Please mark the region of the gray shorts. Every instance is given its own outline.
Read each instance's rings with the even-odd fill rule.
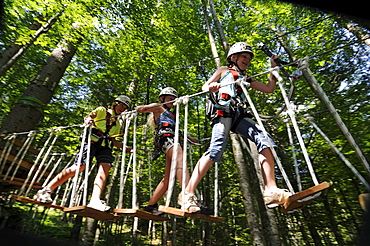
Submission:
[[[232,118],[226,117],[219,117],[213,121],[212,136],[210,146],[204,155],[209,155],[209,157],[212,161],[219,162],[222,160],[222,155],[225,150],[233,121]],[[250,139],[254,144],[255,142],[258,152],[260,152],[266,148],[273,147],[277,147],[270,135],[268,135],[269,141],[267,140],[260,127],[250,118],[245,118],[241,119],[235,128],[235,132],[244,136]],[[271,145],[268,143],[271,142]]]
[[[163,153],[167,154],[167,151],[171,149],[174,145],[175,144],[175,140],[174,137],[165,137],[161,142],[160,148]]]

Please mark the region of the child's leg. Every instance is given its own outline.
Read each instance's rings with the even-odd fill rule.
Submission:
[[[264,148],[258,155],[258,159],[261,167],[262,175],[264,180],[265,186],[265,191],[268,191],[273,190],[277,188],[275,179],[274,166],[274,158],[273,156],[270,148]]]
[[[91,201],[94,201],[99,200],[99,201],[105,187],[109,172],[111,165],[110,163],[99,163],[98,173],[97,174],[94,181],[93,191],[91,197]]]
[[[55,176],[45,187],[47,187],[53,190],[75,175],[77,169],[77,165],[74,165],[64,170]],[[84,170],[86,166],[85,165],[81,165],[79,171],[80,172]]]
[[[186,188],[186,192],[194,194],[197,186],[201,180],[207,172],[214,162],[215,161],[213,161],[209,159],[209,155],[203,155],[199,160],[193,171],[192,175]]]
[[[174,152],[174,147],[172,147],[167,151],[166,156],[166,165],[164,177],[157,186],[149,202],[148,201],[148,205],[152,205],[156,204],[159,200],[165,193],[168,189],[170,173],[171,169],[173,150]],[[183,152],[181,147],[179,144],[178,149],[177,165],[176,172],[176,176],[179,181],[181,187],[182,183],[182,174],[183,170],[182,166],[183,158]],[[187,170],[186,172],[186,176],[185,185],[186,185],[189,179],[189,174]]]

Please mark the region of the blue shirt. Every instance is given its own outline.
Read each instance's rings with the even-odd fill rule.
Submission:
[[[235,87],[236,85],[235,83],[231,84],[228,84],[229,83],[235,82],[234,77],[230,70],[228,70],[226,74],[220,79],[221,86],[219,90],[218,102],[220,105],[228,108],[230,105],[230,98],[233,97],[235,98],[237,96],[237,92]],[[229,99],[227,100],[221,97],[222,94],[227,94],[229,95]],[[243,92],[240,96],[241,96],[243,101],[245,101],[245,96]],[[243,78],[244,76],[240,74],[239,74],[238,78]],[[219,107],[219,105],[216,105],[216,107]],[[226,109],[227,112],[229,110],[227,109]],[[228,85],[225,86],[227,83]],[[225,111],[225,107],[224,110]]]
[[[167,110],[163,112],[159,117],[156,122],[157,125],[160,125],[164,123],[168,123],[172,125],[175,125],[175,120],[174,115],[168,110],[170,109],[165,109]]]

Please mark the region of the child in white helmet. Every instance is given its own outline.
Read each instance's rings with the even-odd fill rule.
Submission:
[[[214,115],[210,117],[212,120],[212,136],[210,146],[198,162],[193,172],[185,191],[185,210],[193,209],[196,204],[197,199],[194,194],[196,188],[198,184],[207,171],[214,162],[220,162],[228,140],[230,130],[236,133],[242,134],[256,144],[259,153],[258,158],[261,168],[265,184],[264,195],[264,200],[267,207],[272,208],[284,204],[287,198],[292,194],[288,191],[277,187],[274,174],[274,159],[270,148],[277,145],[270,139],[274,146],[269,146],[268,142],[259,126],[251,119],[251,115],[246,111],[245,96],[239,85],[232,83],[239,78],[246,77],[245,72],[254,56],[251,47],[246,43],[240,42],[233,45],[230,49],[227,56],[228,66],[221,66],[202,87],[202,91],[208,91],[213,93],[218,92],[218,96],[214,101]],[[271,73],[267,84],[251,79],[249,88],[266,93],[272,93],[276,85],[276,79]],[[276,66],[274,60],[278,57],[274,55],[270,58],[271,68]],[[230,82],[230,85],[222,86]]]
[[[158,99],[163,105],[157,103],[153,103],[148,105],[137,106],[136,109],[138,113],[152,113],[153,118],[149,118],[150,124],[155,125],[156,133],[156,147],[160,149],[160,151],[166,154],[166,165],[164,177],[158,185],[144,210],[160,216],[162,213],[158,211],[158,202],[168,189],[171,166],[174,143],[175,125],[175,115],[170,111],[174,106],[174,101],[178,96],[177,91],[171,87],[165,87],[160,93]],[[178,147],[178,152],[176,160],[177,165],[176,168],[176,176],[181,186],[183,178],[185,178],[185,184],[187,184],[189,179],[189,173],[186,168],[185,177],[182,177],[183,169],[183,151],[180,145]],[[192,141],[196,142],[196,139],[192,138]]]
[[[117,141],[114,137],[109,137],[120,133],[121,125],[116,116],[122,113],[130,107],[131,102],[130,98],[124,95],[119,95],[114,101],[112,105],[109,109],[103,106],[99,107],[94,110],[84,118],[84,124],[87,125],[92,123],[92,130],[90,148],[90,162],[95,155],[95,157],[98,163],[98,172],[95,178],[93,190],[90,202],[87,206],[102,211],[106,211],[110,209],[110,207],[105,205],[103,201],[99,200],[105,187],[111,165],[114,159],[112,153],[112,146],[122,148],[123,144]],[[37,192],[34,199],[43,203],[52,203],[51,194],[53,190],[75,175],[77,168],[77,162],[80,152],[76,158],[74,165],[64,170],[57,175],[42,189]],[[81,163],[79,167],[80,172],[84,170],[86,166],[88,145],[85,143]],[[130,152],[130,147],[126,149]]]

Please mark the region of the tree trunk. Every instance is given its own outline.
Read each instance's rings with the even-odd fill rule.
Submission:
[[[26,44],[22,45],[18,45],[16,42],[8,46],[0,55],[0,76],[4,76],[11,66],[15,64],[16,62],[26,51],[37,39],[40,35],[48,31],[56,21],[58,17],[62,14],[62,11],[61,11],[57,13],[47,21],[44,25],[39,28]]]
[[[0,132],[19,132],[28,131],[36,128],[37,124],[43,119],[44,106],[48,104],[55,92],[60,80],[63,76],[64,73],[77,49],[77,45],[83,40],[80,38],[76,44],[68,43],[64,38],[53,51],[51,55],[47,60],[46,64],[42,67],[37,76],[30,83],[21,97],[5,120],[0,130]]]
[[[70,238],[69,242],[72,244],[76,244],[77,245],[79,243],[80,231],[82,225],[82,221],[83,217],[77,215],[74,221],[73,226],[71,230]]]
[[[215,60],[216,66],[218,68],[221,66],[220,61],[219,54],[218,56],[217,48],[215,42],[210,25],[210,24],[207,12],[207,5],[205,1],[206,0],[202,0],[202,4],[204,16],[206,22],[208,33],[210,43],[213,56]]]
[[[209,0],[210,9],[214,22],[219,34],[220,38],[222,42],[223,47],[226,53],[228,52],[229,48],[229,46],[224,33],[223,29],[219,20],[218,20],[216,12],[214,6],[213,0]]]
[[[258,245],[263,245],[263,246],[267,245],[263,232],[259,223],[258,212],[253,203],[254,199],[250,199],[253,197],[252,187],[249,184],[247,179],[248,176],[246,168],[247,163],[245,161],[241,146],[241,145],[238,139],[238,135],[234,133],[230,133],[230,138],[232,142],[232,146],[236,165],[238,170],[239,176],[240,187],[243,195],[243,201],[247,218],[247,219],[253,240],[253,245],[257,246]]]
[[[94,243],[95,235],[98,221],[94,219],[90,218],[86,218],[85,223],[81,236],[81,240],[83,245],[90,245],[92,246]]]
[[[367,45],[370,46],[370,37],[369,33],[365,31],[362,27],[355,23],[354,23],[347,19],[339,16],[333,18],[342,26],[354,34],[356,37]]]

